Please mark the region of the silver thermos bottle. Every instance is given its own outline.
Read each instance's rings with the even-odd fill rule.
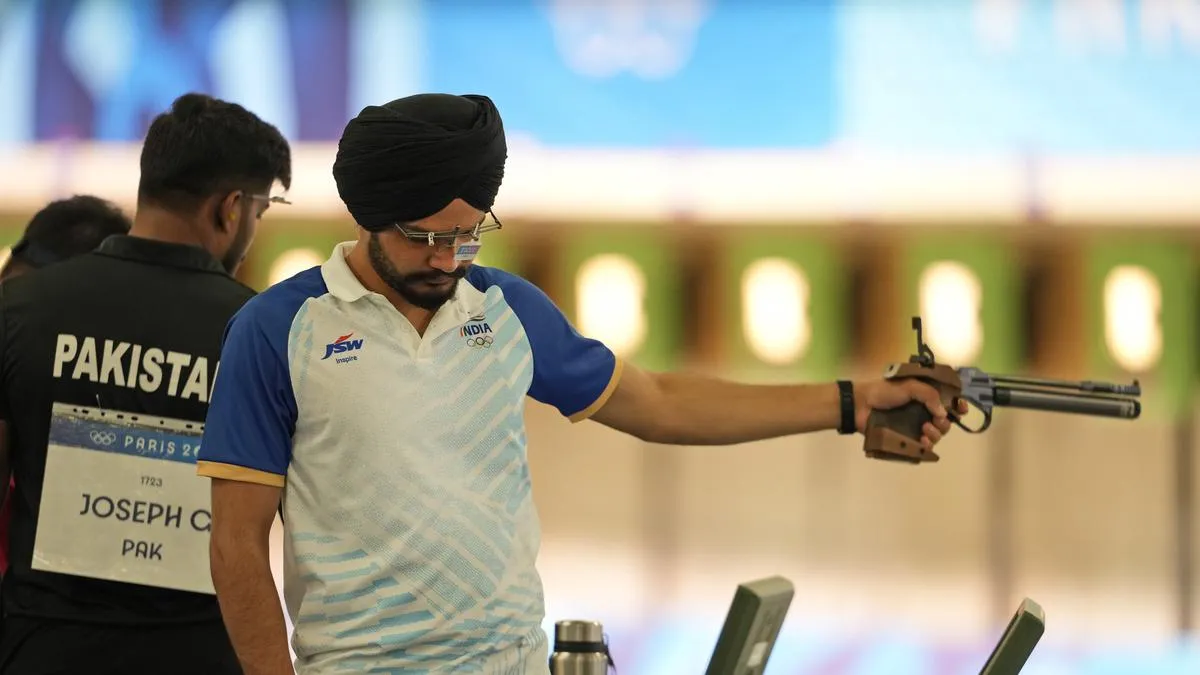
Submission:
[[[598,622],[577,620],[556,621],[554,649],[549,662],[551,675],[608,675],[609,668],[613,663],[604,637],[602,624]]]

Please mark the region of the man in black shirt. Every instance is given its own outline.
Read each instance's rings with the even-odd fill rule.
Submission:
[[[0,270],[1,281],[92,251],[108,236],[128,233],[132,225],[128,216],[115,204],[91,195],[77,195],[70,198],[53,201],[34,215]],[[0,576],[7,570],[12,486],[10,481],[9,492],[0,509]]]
[[[197,94],[186,94],[152,122],[142,149],[137,212],[129,236],[111,236],[95,252],[0,283],[0,470],[15,477],[10,570],[3,580],[4,634],[0,640],[0,674],[47,675],[51,673],[221,675],[241,672],[223,626],[208,569],[209,483],[195,474],[195,460],[226,323],[254,293],[230,276],[244,259],[264,210],[280,197],[270,194],[274,184],[291,185],[290,148],[278,130],[237,105]]]

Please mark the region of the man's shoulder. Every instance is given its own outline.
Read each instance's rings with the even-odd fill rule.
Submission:
[[[96,263],[94,254],[88,253],[65,260],[52,265],[31,270],[3,281],[0,285],[6,297],[11,298],[33,297],[62,288],[72,288],[76,291],[80,290],[80,281],[86,279],[90,282],[84,288],[94,285],[97,280],[103,281],[107,278],[93,273]]]
[[[527,334],[535,333],[545,335],[547,330],[554,331],[561,325],[563,314],[550,297],[539,287],[530,281],[518,275],[495,268],[472,266],[465,278],[479,291],[486,294],[493,288],[499,288],[502,303],[509,307],[525,329]]]
[[[239,280],[231,276],[215,276],[215,283],[220,284],[220,288],[222,292],[227,294],[236,301],[243,304],[258,295],[257,291]]]
[[[11,316],[51,316],[66,309],[87,308],[97,307],[96,298],[114,292],[114,288],[123,286],[122,291],[130,287],[109,270],[103,269],[103,260],[94,253],[86,253],[48,266],[34,269],[0,282],[0,309]]]
[[[319,267],[314,267],[276,284],[255,295],[246,302],[232,319],[236,323],[251,324],[255,325],[269,334],[288,333],[296,316],[310,299],[323,297],[328,291]]]
[[[526,304],[531,301],[548,301],[548,297],[539,287],[523,277],[500,269],[476,265],[472,265],[465,277],[472,286],[481,292],[486,293],[491,287],[499,288],[510,304]]]
[[[86,295],[88,291],[106,292],[115,288],[126,290],[135,290],[146,287],[146,266],[120,258],[109,256],[96,252],[90,252],[41,268],[32,270],[2,282],[6,294],[23,297],[49,293],[67,292],[76,297]],[[228,274],[199,270],[196,277],[205,282],[205,297],[227,298],[240,305],[256,295],[255,290]],[[136,269],[141,275],[129,276],[121,272]]]

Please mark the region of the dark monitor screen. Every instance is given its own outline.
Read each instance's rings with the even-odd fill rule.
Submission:
[[[1018,608],[979,675],[1017,675],[1025,665],[1045,630],[1045,619],[1043,610],[1035,601],[1026,598]]]
[[[705,675],[762,675],[774,646],[794,595],[794,585],[785,578],[777,576],[741,584],[738,586]]]

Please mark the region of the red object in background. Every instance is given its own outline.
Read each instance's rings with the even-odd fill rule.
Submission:
[[[9,529],[12,513],[12,507],[11,503],[14,486],[14,482],[10,479],[9,487],[3,503],[0,507],[0,575],[6,573],[9,560]]]

